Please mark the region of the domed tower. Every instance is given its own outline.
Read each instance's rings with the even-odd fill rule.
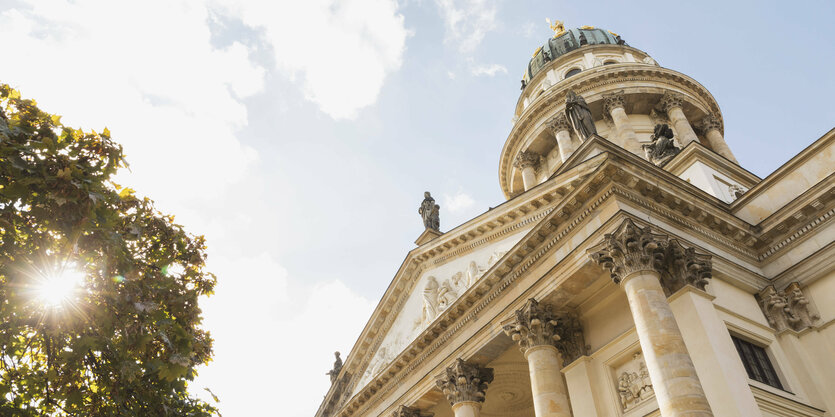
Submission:
[[[588,126],[593,124],[596,134],[639,156],[661,166],[670,159],[653,153],[655,139],[660,136],[673,136],[667,145],[674,153],[695,141],[731,162],[737,163],[723,137],[722,116],[718,105],[709,91],[695,80],[679,72],[662,67],[645,52],[630,46],[613,32],[588,26],[565,30],[559,22],[551,27],[556,33],[534,52],[522,78],[522,91],[517,103],[513,120],[514,125],[501,153],[499,173],[502,190],[507,198],[512,198],[544,181],[561,166],[586,139],[566,112],[566,100],[571,91],[584,100],[589,114]],[[655,136],[655,128],[665,124],[670,128]]]

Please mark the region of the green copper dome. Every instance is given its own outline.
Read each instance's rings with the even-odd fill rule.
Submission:
[[[603,29],[586,27],[581,28],[569,29],[545,42],[545,44],[536,51],[529,63],[522,81],[522,88],[549,62],[569,52],[587,45],[607,44],[618,45],[625,45],[625,42],[617,35]]]

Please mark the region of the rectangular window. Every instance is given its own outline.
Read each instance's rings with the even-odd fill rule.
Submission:
[[[731,335],[733,341],[742,361],[749,378],[782,390],[783,388],[774,368],[766,353],[764,348],[741,339],[733,335]]]

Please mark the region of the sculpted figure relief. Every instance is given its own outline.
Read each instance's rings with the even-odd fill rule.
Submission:
[[[666,124],[656,124],[652,137],[653,143],[642,146],[646,154],[647,159],[654,164],[659,166],[663,165],[678,154],[680,149],[674,145],[672,129]]]
[[[422,218],[425,228],[439,231],[439,212],[440,206],[435,204],[435,200],[428,191],[424,193],[424,199],[419,208],[418,211]]]
[[[653,392],[651,381],[649,379],[649,375],[640,353],[636,353],[633,357],[633,365],[637,361],[638,371],[631,371],[627,370],[621,373],[617,381],[619,394],[622,407],[626,411],[644,399],[648,398]]]
[[[566,98],[566,102],[565,113],[567,117],[579,138],[584,141],[592,135],[597,133],[591,112],[585,100],[580,96],[573,92],[573,90],[568,90]]]
[[[336,351],[335,353],[335,361],[332,370],[326,373],[330,378],[332,385],[336,380],[342,368],[343,363],[340,357],[340,352]]]

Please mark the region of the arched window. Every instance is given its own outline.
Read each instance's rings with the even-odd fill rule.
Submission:
[[[568,78],[575,75],[580,73],[582,70],[578,68],[574,68],[570,70],[565,74],[565,78]]]
[[[617,64],[618,62],[614,60],[608,60],[606,61],[605,61],[603,65],[608,65]]]

